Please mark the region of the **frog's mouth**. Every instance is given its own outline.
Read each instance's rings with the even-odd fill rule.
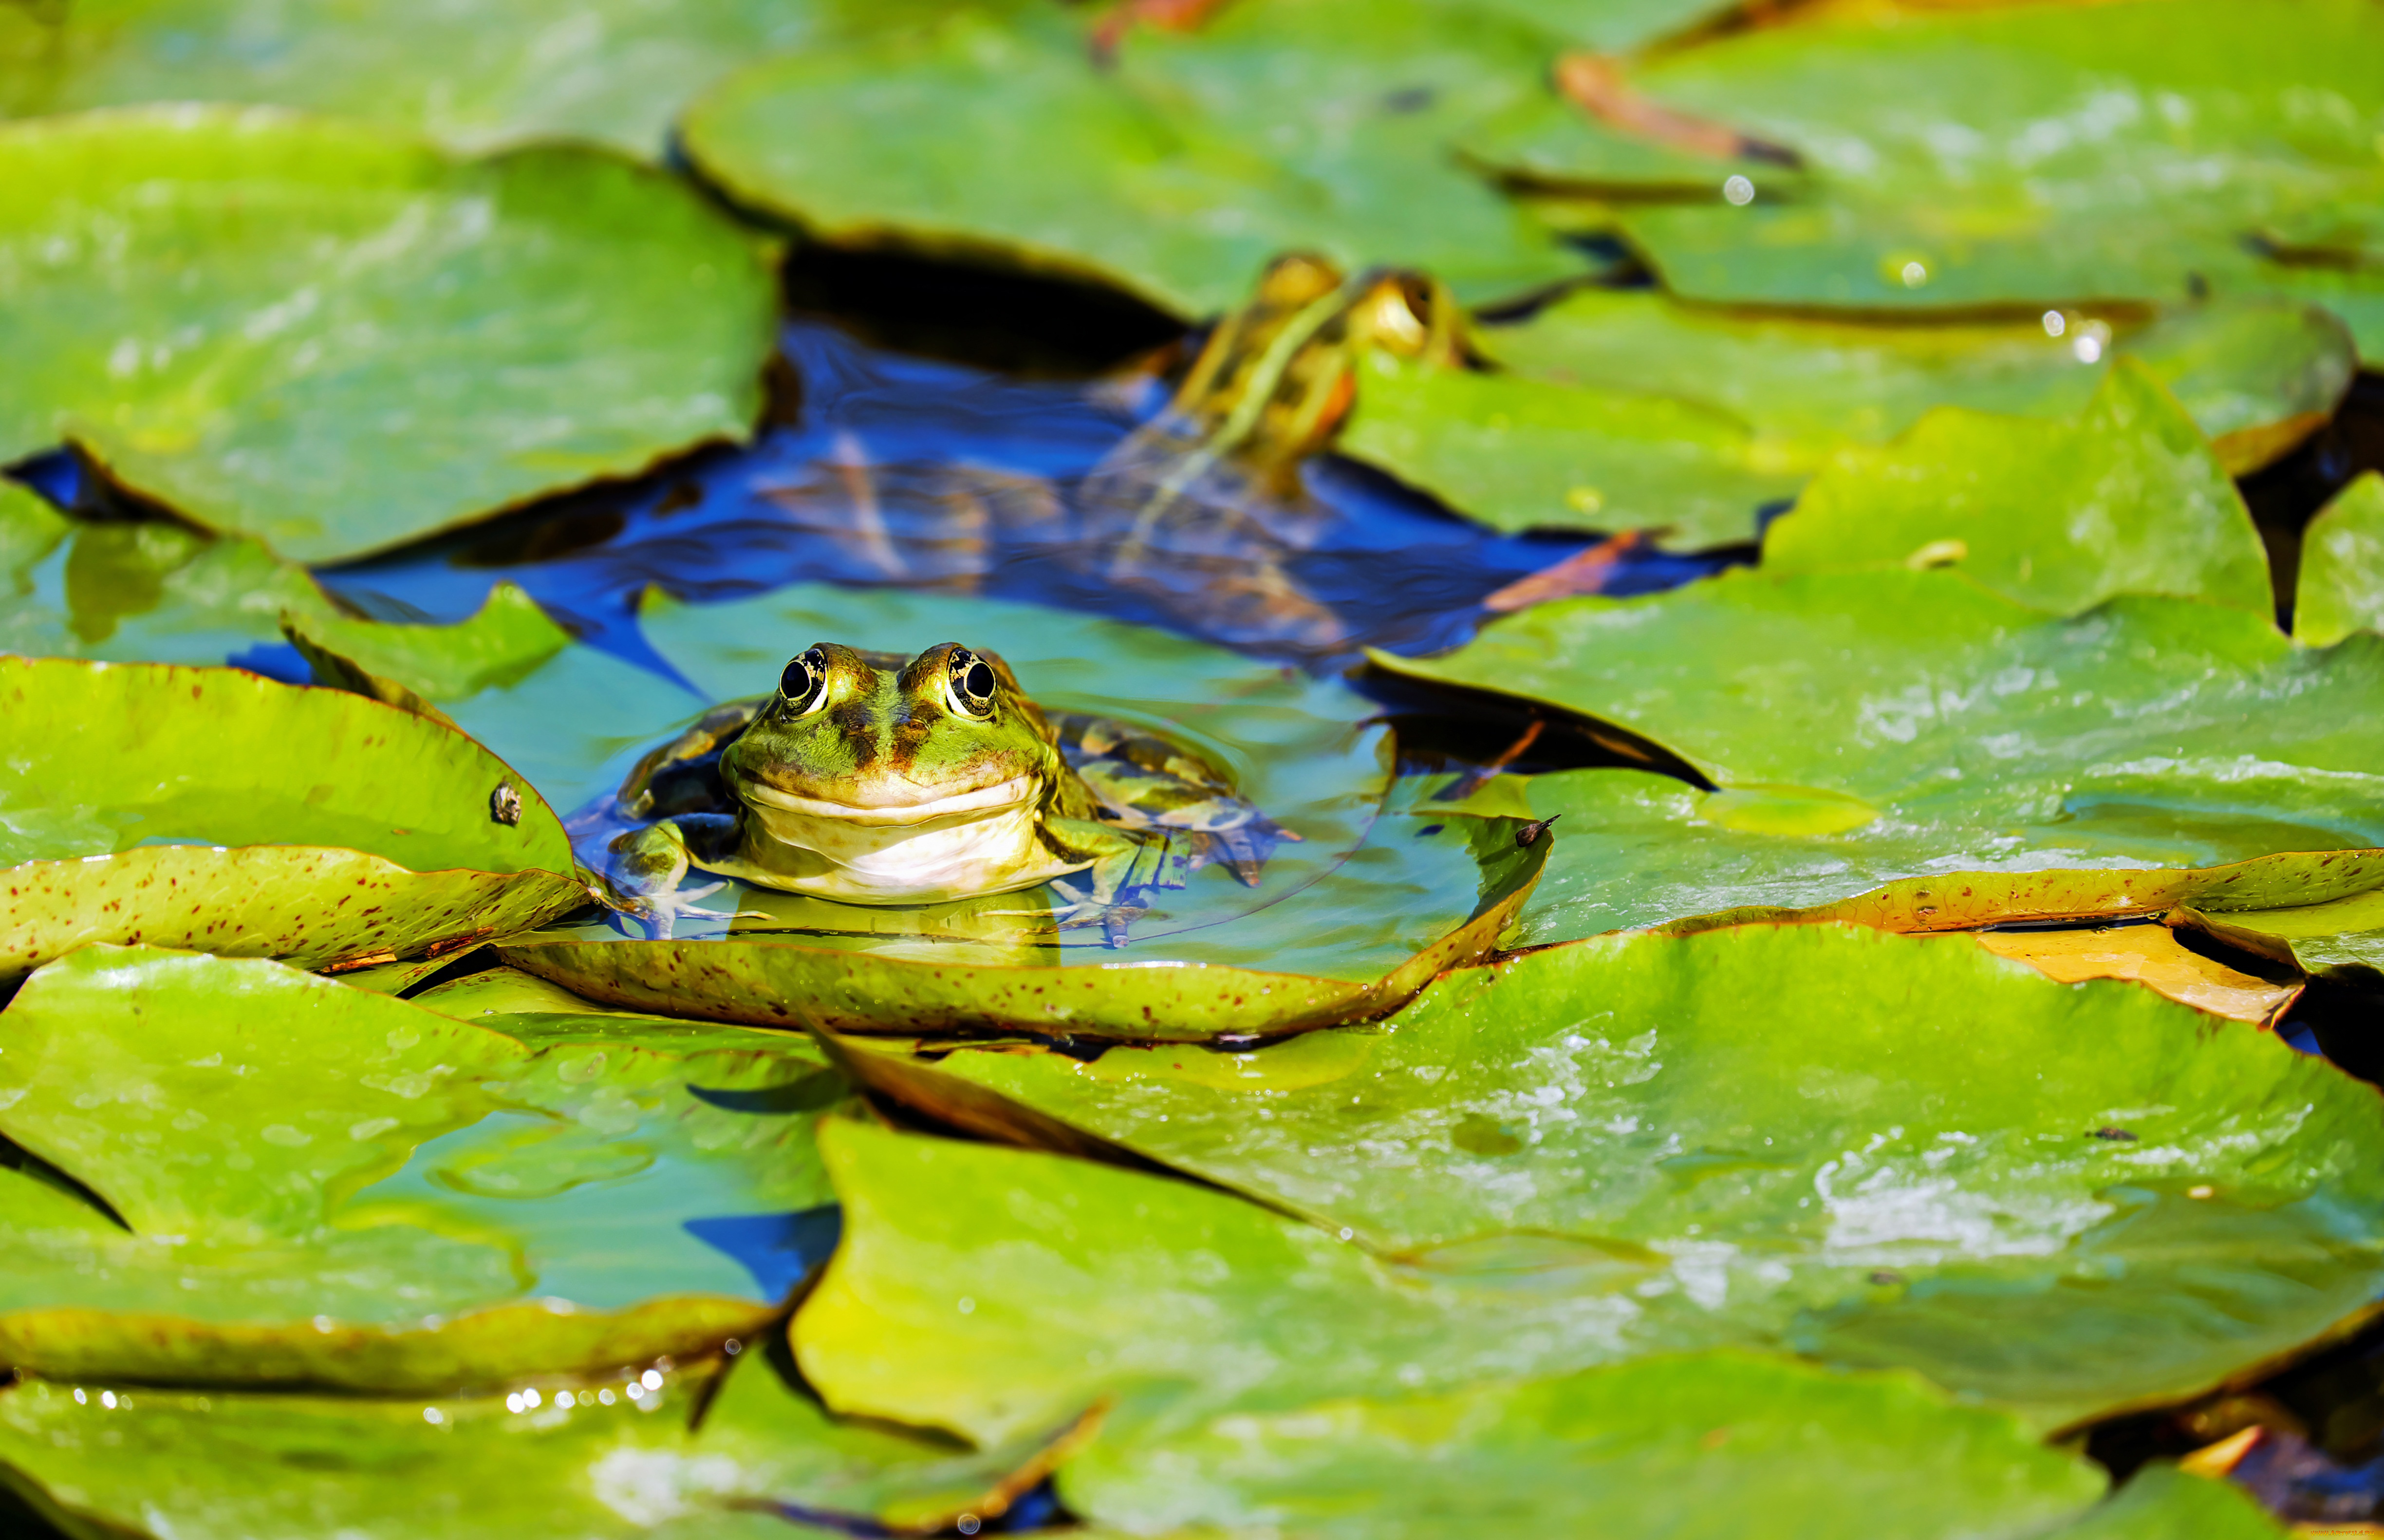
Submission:
[[[895,800],[902,788],[888,788],[888,795],[867,806],[828,799],[807,797],[750,780],[736,789],[740,799],[755,809],[767,827],[823,821],[882,827],[905,827],[954,819],[974,820],[1016,808],[1037,800],[1042,783],[1029,773],[959,794],[931,795],[923,788],[917,800],[906,802]]]
[[[1089,865],[1089,860],[1067,860],[1047,848],[1037,835],[1041,796],[1047,783],[1029,774],[975,789],[900,804],[863,807],[750,784],[738,789],[749,813],[775,850],[758,863],[777,872],[765,882],[840,900],[868,903],[917,902],[1024,888]],[[783,857],[786,851],[804,852],[813,866],[788,876]]]

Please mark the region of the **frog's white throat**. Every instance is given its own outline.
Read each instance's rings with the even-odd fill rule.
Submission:
[[[756,864],[769,867],[769,876],[753,875],[774,886],[852,903],[917,903],[1021,889],[1089,866],[1090,860],[1067,861],[1051,851],[1039,835],[1042,782],[1031,775],[986,788],[905,806],[861,807],[801,797],[751,784],[739,788],[740,797],[769,842],[816,857],[816,862],[796,859],[793,871],[773,851]],[[748,838],[747,859],[764,856]]]

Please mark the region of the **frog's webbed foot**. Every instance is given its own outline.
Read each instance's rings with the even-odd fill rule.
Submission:
[[[678,919],[695,914],[714,920],[737,917],[700,908],[700,901],[723,890],[727,885],[724,879],[688,888],[682,886],[690,870],[689,832],[708,843],[722,831],[710,826],[722,823],[733,826],[733,820],[699,816],[664,821],[618,835],[604,849],[603,886],[611,897],[599,896],[605,906],[645,927],[651,939],[671,939]]]
[[[1204,830],[1209,848],[1192,862],[1196,867],[1211,860],[1222,862],[1247,888],[1260,885],[1263,867],[1280,842],[1301,842],[1303,837],[1282,826],[1252,809],[1252,817],[1237,826]]]
[[[1056,894],[1067,902],[1051,913],[1062,930],[1099,925],[1102,929],[1106,943],[1112,948],[1123,948],[1127,942],[1130,924],[1149,912],[1147,905],[1125,899],[1104,901],[1091,889],[1081,889],[1063,879],[1055,879],[1050,885]]]

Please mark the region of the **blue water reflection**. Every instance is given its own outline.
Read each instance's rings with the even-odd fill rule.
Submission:
[[[1483,597],[1585,546],[1588,536],[1504,536],[1457,518],[1434,502],[1364,467],[1329,456],[1314,462],[1288,499],[1240,498],[1192,512],[1208,524],[1167,553],[1161,580],[1121,583],[1099,547],[1104,529],[1072,502],[1087,474],[1161,402],[1157,386],[1017,379],[969,366],[870,349],[827,324],[798,319],[782,332],[795,397],[751,446],[702,452],[637,482],[569,495],[473,530],[323,574],[324,581],[369,615],[391,619],[457,619],[474,609],[493,579],[510,578],[604,650],[668,674],[632,623],[649,584],[684,600],[714,602],[803,581],[973,592],[1102,613],[1319,668],[1343,665],[1370,645],[1417,652],[1458,645],[1481,620]],[[1627,558],[1608,591],[1648,591],[1716,570],[1722,561],[1647,553]],[[1298,623],[1247,591],[1254,566],[1281,573],[1310,616]]]

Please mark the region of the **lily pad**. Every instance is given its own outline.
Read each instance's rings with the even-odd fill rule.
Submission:
[[[900,1034],[1016,1031],[1052,1037],[1173,1042],[1279,1036],[1379,1014],[1405,1001],[1443,970],[1486,956],[1514,922],[1540,873],[1553,840],[1545,838],[1485,861],[1483,894],[1470,915],[1387,973],[1360,981],[1223,964],[1163,961],[1070,966],[1007,965],[938,957],[913,943],[911,955],[759,940],[634,941],[524,938],[498,949],[507,963],[601,1000],[719,1021]]]
[[[528,1405],[493,1397],[399,1400],[19,1382],[0,1395],[0,1454],[40,1507],[74,1532],[189,1540],[393,1540],[432,1532],[464,1540],[607,1540],[634,1536],[785,1536],[791,1517],[936,1532],[965,1514],[990,1519],[1033,1482],[1052,1453],[1029,1441],[980,1454],[892,1428],[835,1422],[757,1353],[733,1362],[714,1390],[714,1365],[657,1376],[650,1389],[634,1374],[602,1384],[546,1384]]]
[[[2250,250],[2254,236],[2373,205],[2384,184],[2372,141],[2384,123],[2384,90],[2370,64],[2384,48],[2384,24],[2359,0],[2312,0],[2254,10],[2213,0],[2043,8],[1950,8],[1906,14],[1854,9],[1782,27],[1757,28],[1648,59],[1628,72],[1630,85],[1668,108],[1794,151],[1813,185],[1803,199],[1757,194],[1737,207],[1721,198],[1630,211],[1622,222],[1674,292],[1697,298],[1876,307],[2046,304],[2097,298],[2180,301],[2206,285],[2227,293],[2256,293],[2287,269]],[[1667,186],[1643,170],[1645,145],[1579,112],[1567,156],[1546,132],[1534,143],[1533,171],[1608,186]],[[1714,161],[1714,185],[1736,165]]]
[[[326,658],[348,664],[371,678],[391,681],[404,689],[433,700],[463,698],[516,684],[572,642],[572,635],[549,617],[528,594],[511,582],[499,582],[475,615],[453,625],[390,624],[336,616],[295,621],[285,627],[317,669],[318,682],[354,689],[345,682],[323,677]]]
[[[171,107],[100,113],[0,126],[13,192],[0,225],[0,343],[15,364],[0,409],[0,461],[72,442],[114,478],[214,530],[255,535],[290,558],[316,562],[381,550],[550,491],[641,470],[667,453],[744,433],[757,416],[776,299],[762,249],[680,184],[655,171],[593,150],[545,146],[469,162],[377,130],[256,109]]]
[[[1808,911],[1896,884],[1873,899],[1826,912],[1906,928],[1956,928],[2031,917],[2114,917],[2189,903],[2222,911],[2318,903],[2377,887],[2384,870],[2384,782],[2374,774],[2380,639],[2362,634],[2323,652],[2295,646],[2261,617],[2232,607],[2156,597],[2121,597],[2069,619],[2026,608],[1947,570],[1889,570],[1782,576],[1745,570],[1642,600],[1565,600],[1492,623],[1471,644],[1441,660],[1374,659],[1409,677],[1520,699],[1542,712],[1586,714],[1673,749],[1719,789],[1704,791],[1633,771],[1577,771],[1533,785],[1533,812],[1566,815],[1565,839],[1524,935],[1538,942],[1722,912]]]
[[[0,612],[0,651],[25,655],[79,656],[112,661],[216,664],[278,639],[284,615],[328,621],[337,611],[304,569],[279,560],[253,539],[219,538],[164,521],[93,521],[66,517],[23,489],[0,482],[0,578],[7,582],[9,602]]]
[[[2335,974],[2346,971],[2373,975],[2384,975],[2384,890],[2370,890],[2325,902],[2193,915],[2203,927],[2217,930],[2228,939],[2241,944],[2247,938],[2264,938],[2283,947],[2297,966],[2311,974]]]
[[[2133,923],[2116,926],[2031,928],[1981,932],[1975,939],[1989,951],[2030,964],[2053,978],[2066,982],[2110,978],[2135,980],[2168,998],[2214,1014],[2260,1025],[2274,1025],[2302,992],[2302,978],[2291,969],[2278,970],[2276,978],[2249,973],[2188,947],[2167,925]]]
[[[1670,544],[1692,548],[1746,542],[1756,536],[1759,508],[1794,494],[1805,476],[1769,453],[1745,424],[1714,408],[1661,396],[1595,389],[1411,363],[1375,354],[1360,368],[1358,406],[1338,444],[1344,453],[1376,466],[1484,523],[1509,531],[1541,528],[1651,528]]]
[[[1476,340],[1498,361],[1527,377],[1595,389],[1638,391],[1713,404],[1748,423],[1771,451],[1817,470],[1839,446],[1886,441],[1939,405],[2055,418],[2082,412],[2114,357],[2136,357],[2160,377],[2209,437],[2230,475],[2255,469],[2290,449],[2332,412],[2357,366],[2356,349],[2341,323],[2320,307],[2281,301],[2218,300],[2163,311],[2148,323],[2053,310],[2044,318],[1940,320],[1936,323],[1695,306],[1654,291],[1583,288],[1518,323],[1481,328]]]
[[[1121,1173],[1074,1176],[1065,1197],[1012,1155],[1008,1195],[942,1149],[862,1161],[841,1128],[826,1155],[848,1216],[848,1243],[796,1324],[804,1364],[831,1402],[980,1430],[1046,1395],[1168,1375],[1256,1407],[1305,1384],[1321,1399],[1387,1375],[1421,1387],[1728,1343],[1783,1347],[1836,1365],[1906,1367],[2049,1426],[2199,1391],[2359,1320],[2384,1280],[2384,1232],[2375,1222],[2384,1136],[2373,1088],[2267,1035],[2118,983],[2060,985],[1970,940],[1807,925],[1602,938],[1451,975],[1381,1027],[1259,1049],[1223,1066],[1198,1049],[1076,1059],[1040,1051],[964,1049],[907,1070],[922,1087],[958,1077],[1129,1151],[1314,1222],[1313,1241],[1261,1214],[1228,1226],[1211,1197]],[[1409,1323],[1440,1312],[1442,1337]]]
[[[1808,572],[1875,563],[1954,564],[1988,589],[2041,608],[2071,614],[2122,593],[2204,598],[2266,615],[2273,604],[2265,549],[2245,505],[2197,426],[2144,365],[2122,358],[2084,411],[2070,421],[2045,423],[1948,408],[1931,413],[1890,446],[1844,452],[1803,491],[1794,509],[1765,530],[1762,565],[1775,573]]]
[[[2384,631],[2384,475],[2370,469],[2330,501],[2304,528],[2293,615],[2295,639],[2311,646],[2329,646],[2359,631]]]
[[[1231,772],[1241,794],[1303,838],[1274,852],[1254,888],[1212,867],[1136,923],[1123,950],[1108,947],[1095,928],[1056,932],[1035,893],[925,907],[847,905],[739,885],[718,902],[718,924],[682,927],[671,942],[627,941],[605,924],[560,927],[509,948],[505,961],[587,997],[635,1009],[764,1025],[901,1033],[1004,1029],[1162,1037],[1279,1033],[1392,1008],[1441,968],[1483,953],[1510,921],[1547,849],[1514,843],[1522,820],[1456,820],[1429,834],[1398,813],[1416,785],[1392,774],[1373,704],[1345,687],[1147,628],[1038,606],[962,596],[799,586],[729,605],[649,604],[642,624],[655,649],[712,700],[768,689],[788,658],[817,640],[911,654],[947,640],[999,652],[1044,707],[1114,717],[1186,743]],[[574,822],[602,832],[609,799]]]
[[[2155,1461],[2141,1468],[2117,1492],[2073,1524],[2055,1532],[2059,1540],[2168,1540],[2171,1536],[2192,1535],[2197,1540],[2277,1540],[2289,1532],[2245,1489],[2232,1483],[2184,1473],[2176,1465]]]
[[[327,12],[259,0],[80,0],[67,7],[0,7],[0,110],[16,117],[158,101],[220,101],[299,106],[368,118],[470,150],[540,137],[594,139],[649,158],[660,158],[671,117],[703,85],[752,57],[805,43],[836,7],[776,0],[730,0],[701,5],[658,5],[650,0],[510,4],[503,7],[361,3]]]
[[[1060,1478],[1071,1509],[1136,1534],[1164,1533],[1168,1525],[1215,1524],[1290,1536],[1452,1540],[1522,1527],[1583,1535],[1714,1537],[1828,1533],[1852,1512],[1878,1533],[1909,1536],[2037,1534],[2092,1504],[2104,1483],[2092,1465],[2034,1443],[2005,1416],[1961,1407],[1906,1377],[1835,1375],[1780,1360],[1720,1354],[1627,1364],[1568,1376],[1400,1399],[1328,1401],[1287,1412],[1228,1414],[1189,1434],[1148,1444],[1099,1442]]]
[[[12,978],[89,940],[140,941],[293,960],[306,966],[401,956],[539,925],[584,902],[565,832],[553,813],[515,773],[456,730],[349,693],[289,687],[234,670],[0,657],[1,878],[9,895],[9,926],[0,934],[0,972]]]
[[[760,1329],[807,1264],[788,1237],[828,1198],[811,1148],[819,1096],[800,1106],[765,1092],[833,1074],[798,1039],[685,1051],[558,1036],[536,1044],[267,962],[93,945],[36,974],[0,1018],[7,1047],[0,1131],[93,1195],[83,1203],[12,1172],[0,1208],[12,1255],[0,1345],[20,1369],[63,1378],[329,1386],[402,1394],[499,1385],[529,1373],[590,1374],[664,1354],[690,1356]]]
[[[1190,37],[1136,31],[1113,68],[1098,68],[1083,26],[1055,10],[1024,6],[999,17],[963,8],[913,34],[807,49],[758,63],[706,93],[682,122],[686,148],[702,171],[740,204],[800,223],[808,233],[838,245],[986,258],[1119,286],[1187,318],[1230,308],[1267,261],[1286,249],[1312,249],[1350,271],[1383,262],[1428,268],[1469,299],[1527,291],[1583,270],[1543,226],[1447,159],[1440,142],[1465,115],[1528,86],[1552,45],[1546,35],[1509,19],[1418,1],[1285,0],[1228,10]]]

